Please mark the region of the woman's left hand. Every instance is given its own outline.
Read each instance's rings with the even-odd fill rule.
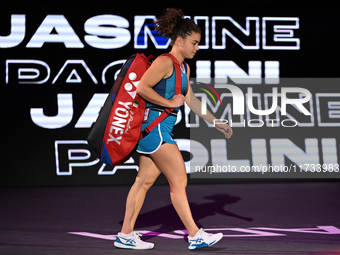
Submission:
[[[226,136],[224,137],[228,139],[232,136],[233,132],[232,129],[228,124],[222,123],[220,124],[215,124],[216,129],[223,133]]]

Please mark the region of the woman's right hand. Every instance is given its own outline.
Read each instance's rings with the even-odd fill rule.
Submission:
[[[181,94],[176,94],[176,96],[175,94],[170,102],[171,103],[171,107],[169,108],[176,108],[182,106],[184,103],[185,97]]]

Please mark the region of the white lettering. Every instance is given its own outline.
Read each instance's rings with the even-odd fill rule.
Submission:
[[[260,49],[260,42],[259,17],[246,17],[246,27],[245,29],[241,26],[232,18],[228,16],[224,16],[220,17],[216,16],[212,16],[212,49],[226,49],[226,40],[225,35],[227,35],[239,45],[244,49]],[[242,34],[236,37],[229,29],[225,28],[230,23],[239,30]],[[221,40],[222,40],[221,44],[217,44],[216,39],[220,37],[216,33],[217,31],[221,31]],[[253,39],[248,44],[241,42],[240,38],[241,36],[243,41],[251,37]],[[221,23],[224,25],[223,28],[219,24]]]
[[[25,15],[13,15],[15,14],[11,15],[11,31],[10,35],[6,36],[0,36],[0,48],[10,48],[18,46],[23,40],[25,36],[26,29],[25,25],[26,21]]]
[[[27,48],[41,48],[45,42],[54,43],[64,43],[66,48],[84,48],[84,46],[67,20],[64,15],[47,15],[46,17],[33,36],[27,45]],[[52,34],[52,32],[56,32],[56,34]]]
[[[84,29],[89,35],[85,35],[84,40],[91,46],[95,48],[106,49],[113,49],[120,48],[126,46],[129,42],[131,38],[130,32],[127,28],[129,27],[129,22],[124,18],[119,16],[113,15],[100,15],[89,18],[84,25]]]
[[[43,109],[41,108],[32,108],[30,112],[32,121],[37,125],[43,128],[52,129],[62,128],[70,123],[73,117],[73,105],[72,94],[58,94],[57,97],[58,114],[55,116],[47,116],[43,113]]]
[[[286,105],[289,104],[295,104],[298,109],[306,115],[311,115],[311,113],[301,104],[308,102],[311,98],[311,94],[307,89],[301,88],[282,88],[281,91],[281,103],[282,115],[286,115]],[[301,93],[305,94],[305,97],[304,98],[294,99],[287,98],[287,93]]]
[[[110,134],[112,133],[109,133],[110,139],[107,140],[107,143],[114,141],[120,145],[120,141],[119,140],[123,137],[119,136],[121,137],[115,137],[112,135]]]
[[[293,38],[294,34],[293,29],[299,29],[299,18],[293,17],[263,17],[262,22],[262,33],[263,37],[262,42],[263,49],[274,50],[300,50],[300,38]],[[274,23],[273,28],[274,34],[272,40],[272,45],[269,45],[268,40],[266,33],[268,29],[268,23],[276,21],[275,22],[282,24],[280,25]],[[283,24],[289,23],[293,25]]]
[[[10,82],[10,77],[13,77],[9,74],[13,68],[17,68],[17,73],[18,73],[17,77],[18,81],[16,80],[11,80],[13,83],[17,82],[20,84],[42,84],[46,82],[50,77],[51,70],[47,63],[44,62],[39,60],[25,60],[10,59],[6,60],[6,85]],[[27,72],[24,76],[22,73],[28,71],[32,73],[35,73],[35,75],[28,75]],[[46,70],[46,77],[41,77],[40,76],[42,76],[41,72]],[[29,68],[27,67],[19,67],[22,66],[29,66]],[[38,69],[39,66],[42,69]],[[38,80],[39,76],[41,80]],[[13,65],[14,67],[12,68]]]
[[[305,151],[304,151],[294,143],[288,139],[284,138],[285,139],[270,139],[271,155],[272,165],[275,166],[285,165],[285,157],[289,158],[293,162],[298,165],[302,165],[304,168],[306,165],[315,164],[315,165],[319,164],[319,157],[318,140],[315,138],[307,138],[304,140],[305,146]]]

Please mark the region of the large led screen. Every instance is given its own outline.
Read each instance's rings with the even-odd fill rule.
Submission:
[[[138,167],[138,153],[121,165],[111,167],[99,162],[87,143],[86,137],[99,112],[122,65],[129,56],[137,52],[158,55],[171,50],[170,41],[157,34],[154,29],[154,22],[166,7],[180,8],[201,27],[202,33],[199,50],[194,59],[186,60],[191,69],[191,84],[197,97],[203,102],[202,107],[233,127],[234,135],[228,141],[210,124],[192,114],[186,105],[181,108],[174,130],[174,136],[183,155],[191,181],[212,183],[233,178],[314,178],[329,179],[339,178],[340,83],[338,79],[339,41],[337,22],[339,9],[337,1],[324,1],[318,5],[292,1],[214,1],[185,1],[151,1],[145,2],[127,1],[85,4],[81,2],[36,6],[29,3],[11,5],[1,10],[0,23],[0,95],[3,151],[0,178],[2,186],[63,185],[111,185],[132,183]]]

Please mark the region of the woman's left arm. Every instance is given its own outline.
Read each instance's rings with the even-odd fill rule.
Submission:
[[[213,124],[216,118],[211,112],[207,110],[206,114],[202,114],[202,112],[201,101],[195,96],[191,87],[189,78],[190,76],[190,70],[188,65],[187,64],[188,81],[188,85],[187,92],[185,96],[185,101],[189,108],[196,114],[210,123]],[[231,127],[227,124],[217,121],[219,122],[215,122],[215,128],[223,133],[228,140],[231,137],[233,132],[232,131]]]

